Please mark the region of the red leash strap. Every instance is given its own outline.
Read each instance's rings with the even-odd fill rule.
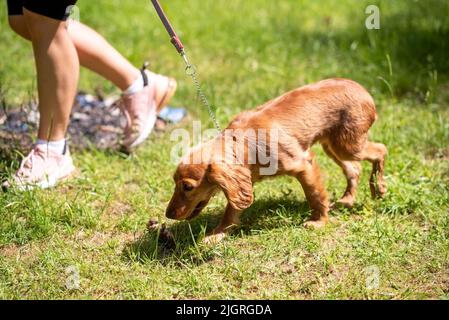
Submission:
[[[159,0],[151,0],[152,3],[155,9],[165,28],[170,36],[171,42],[175,47],[178,52],[182,55],[184,51],[184,47],[182,43],[171,25],[161,6],[158,1]]]
[[[152,3],[157,12],[159,17],[168,33],[170,37],[172,43],[175,47],[178,52],[182,57],[186,65],[185,73],[192,78],[199,97],[203,103],[207,108],[210,116],[213,121],[216,128],[219,132],[221,131],[220,127],[216,118],[214,112],[205,95],[202,89],[199,81],[196,76],[196,71],[193,65],[189,61],[185,53],[183,45],[170,23],[161,6],[158,0],[151,0]]]

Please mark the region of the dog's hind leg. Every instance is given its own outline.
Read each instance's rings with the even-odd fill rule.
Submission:
[[[370,189],[373,198],[378,197],[383,198],[386,192],[386,186],[384,182],[384,168],[385,158],[387,154],[387,148],[381,143],[375,143],[368,140],[368,132],[360,132],[356,130],[346,130],[329,137],[329,142],[332,151],[340,160],[347,161],[359,161],[366,160],[372,162],[372,170],[370,178]]]
[[[387,189],[384,180],[384,170],[385,158],[387,154],[387,148],[381,143],[376,143],[368,141],[365,136],[357,142],[343,144],[341,143],[332,143],[332,151],[336,154],[339,159],[344,159],[344,161],[357,161],[366,160],[372,162],[372,171],[370,177],[370,189],[373,198],[378,197],[383,198]]]
[[[322,182],[319,168],[312,152],[310,152],[310,158],[306,160],[303,169],[295,175],[301,184],[308,202],[312,210],[312,215],[308,221],[303,225],[306,227],[322,227],[327,223],[328,219],[329,203],[326,191]]]
[[[370,187],[371,193],[373,198],[378,197],[383,198],[385,195],[387,190],[386,185],[384,181],[384,172],[385,158],[388,152],[386,147],[384,144],[371,142],[367,140],[362,151],[355,156],[361,159],[370,161],[372,164],[372,171],[370,177]]]
[[[347,186],[343,196],[336,202],[343,205],[346,207],[352,207],[355,201],[357,188],[359,182],[361,170],[361,166],[360,162],[356,161],[348,161],[340,160],[328,144],[322,143],[323,149],[328,156],[334,160],[342,169],[347,181]]]

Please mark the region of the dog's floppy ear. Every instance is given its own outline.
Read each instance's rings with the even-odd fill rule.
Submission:
[[[223,191],[230,205],[237,210],[243,210],[249,207],[253,201],[253,194],[251,174],[250,170],[240,165],[231,165],[222,163],[218,164],[214,164],[209,165],[208,179],[209,181],[218,185]]]

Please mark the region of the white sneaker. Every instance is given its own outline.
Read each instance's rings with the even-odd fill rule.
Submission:
[[[67,179],[74,173],[75,169],[72,159],[68,150],[63,155],[48,149],[45,145],[36,145],[26,158],[23,159],[19,169],[16,173],[10,180],[3,184],[4,187],[9,188],[16,188],[20,190],[29,190],[36,187],[44,189],[54,187],[59,181]]]

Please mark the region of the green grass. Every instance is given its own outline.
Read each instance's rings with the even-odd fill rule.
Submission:
[[[369,167],[365,164],[356,207],[332,211],[331,223],[322,230],[311,231],[301,227],[309,209],[299,185],[294,179],[280,178],[260,183],[255,188],[256,202],[243,214],[241,227],[217,247],[206,247],[195,242],[219,220],[225,204],[224,196],[216,197],[198,219],[191,222],[167,222],[173,229],[178,245],[174,252],[166,252],[157,244],[156,235],[145,232],[145,224],[151,216],[165,221],[164,210],[173,189],[172,174],[176,165],[170,162],[170,133],[153,137],[129,159],[117,153],[95,151],[75,154],[75,162],[80,171],[79,177],[52,190],[0,194],[0,298],[102,299],[231,298],[382,299],[449,298],[449,78],[449,22],[447,1],[296,1],[235,1],[162,1],[198,70],[208,97],[217,108],[218,119],[223,126],[239,111],[253,107],[289,89],[328,77],[348,77],[360,82],[372,93],[378,106],[379,119],[371,130],[371,139],[385,143],[390,151],[385,172],[389,195],[382,201],[370,200],[368,184]],[[96,28],[136,65],[148,58],[154,71],[175,76],[180,85],[172,104],[187,107],[192,116],[203,120],[203,126],[212,124],[196,96],[190,79],[184,74],[182,61],[176,54],[148,1],[80,1],[81,21]],[[1,25],[0,38],[0,82],[7,105],[20,104],[35,95],[34,68],[31,46],[8,30],[3,4],[0,8]],[[334,200],[344,191],[345,181],[339,168],[315,146],[329,193]],[[92,91],[97,87],[113,93],[115,88],[97,76],[83,69],[79,88]],[[366,5],[377,3],[381,11],[381,30],[365,30]],[[65,283],[71,280],[70,265],[79,271],[80,289],[68,290]],[[379,287],[369,289],[366,284],[371,266],[379,269]],[[1,177],[9,174],[19,163],[5,158],[0,163]]]

